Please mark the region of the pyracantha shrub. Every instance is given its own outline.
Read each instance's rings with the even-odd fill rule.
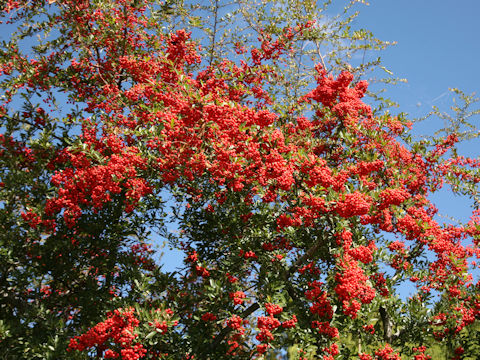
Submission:
[[[43,351],[51,351],[51,358],[191,359],[258,358],[288,350],[303,358],[400,359],[403,355],[425,360],[436,342],[448,343],[457,359],[477,346],[464,337],[476,328],[480,310],[479,283],[474,280],[472,257],[478,257],[479,215],[475,208],[468,223],[455,225],[440,222],[429,195],[447,186],[469,183],[469,196],[476,196],[479,161],[456,155],[457,134],[428,144],[408,141],[409,122],[403,118],[377,113],[363,99],[369,84],[346,70],[335,75],[324,64],[315,66],[311,84],[279,109],[282,74],[278,72],[299,43],[316,34],[318,23],[306,21],[277,29],[275,35],[259,29],[258,47],[236,49],[237,57],[216,58],[192,39],[196,35],[185,30],[163,31],[156,21],[159,13],[168,16],[169,2],[113,0],[7,1],[2,5],[7,21],[19,29],[1,51],[2,123],[0,139],[1,253],[5,274],[1,279],[0,344],[15,356],[41,357]],[[185,253],[184,267],[173,273],[162,270],[149,243],[152,230],[165,229],[166,193],[174,197],[171,214],[179,230],[169,243]],[[30,53],[20,47],[21,39],[42,31],[53,38]],[[400,300],[397,289],[407,280],[418,290],[411,298]],[[18,97],[25,99],[24,110],[17,111]],[[61,112],[56,108],[56,98],[66,102]]]

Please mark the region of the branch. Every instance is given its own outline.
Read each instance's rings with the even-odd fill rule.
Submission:
[[[308,249],[306,253],[296,260],[296,262],[289,268],[287,272],[284,273],[283,280],[287,281],[293,273],[297,271],[300,266],[307,260],[319,249],[320,245],[320,241],[317,241],[313,246]]]
[[[218,16],[218,0],[215,0],[214,18],[213,31],[212,36],[210,53],[209,66],[211,66],[213,62],[214,56],[215,46],[217,30]]]
[[[226,325],[221,331],[215,338],[213,343],[212,346],[214,348],[218,346],[231,331],[232,329],[227,326]],[[254,312],[260,308],[259,304],[256,302],[252,304],[239,315],[243,319],[247,317]]]
[[[391,343],[392,337],[392,321],[391,323],[390,317],[386,310],[383,306],[380,306],[379,309],[380,316],[383,324],[383,330],[384,334],[383,335],[384,339],[387,343]]]
[[[419,242],[418,242],[405,259],[405,261],[411,262],[411,260],[419,255],[420,255],[422,249],[424,245],[423,243]],[[397,270],[394,275],[391,279],[392,285],[399,279],[402,274],[400,270]]]
[[[297,271],[300,266],[306,261],[311,258],[320,247],[322,245],[324,245],[324,237],[320,238],[322,239],[318,239],[316,243],[306,251],[306,253],[296,260],[294,264],[290,267],[286,273],[284,273],[283,278],[284,281],[287,281],[293,273]],[[326,220],[331,229],[333,230],[334,228],[332,221],[330,218],[326,217]]]

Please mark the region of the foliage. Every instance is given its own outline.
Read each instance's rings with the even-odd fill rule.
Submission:
[[[474,275],[480,227],[476,203],[468,222],[455,225],[440,222],[430,196],[445,187],[476,200],[479,161],[457,155],[456,144],[474,133],[464,131],[475,99],[458,92],[466,103],[439,136],[413,142],[408,119],[382,112],[386,102],[373,109],[362,100],[369,84],[360,77],[377,68],[379,60],[348,68],[352,54],[387,46],[367,31],[350,28],[357,0],[347,4],[343,17],[329,18],[323,14],[330,2],[320,5],[313,1],[238,2],[238,6],[218,0],[206,3],[142,0],[11,0],[2,2],[5,22],[17,29],[4,43],[1,51],[0,220],[0,343],[6,359],[84,359],[88,358],[157,359],[289,358],[360,359],[438,358],[439,351],[450,358],[474,359],[479,345],[477,333],[480,301]],[[184,268],[172,273],[163,271],[149,243],[157,232],[185,253]],[[417,290],[409,299],[401,298],[397,291],[408,282]],[[180,227],[177,235],[166,232],[172,220]],[[175,204],[169,209],[168,195]]]

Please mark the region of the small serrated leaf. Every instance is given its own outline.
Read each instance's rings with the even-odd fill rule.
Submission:
[[[146,335],[145,339],[147,340],[151,338],[156,335],[157,331],[155,330],[153,331],[152,331],[148,334]]]

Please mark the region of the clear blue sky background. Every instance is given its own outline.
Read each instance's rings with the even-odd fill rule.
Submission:
[[[468,93],[480,91],[480,70],[479,66],[480,52],[480,22],[478,17],[480,13],[480,0],[372,0],[369,6],[360,6],[360,14],[353,25],[371,30],[379,39],[399,42],[398,44],[385,51],[382,57],[384,62],[397,76],[408,79],[408,84],[396,88],[391,91],[392,96],[400,102],[402,111],[420,115],[427,113],[433,104],[440,105],[447,103],[448,96],[444,95],[449,87],[457,87]]]

